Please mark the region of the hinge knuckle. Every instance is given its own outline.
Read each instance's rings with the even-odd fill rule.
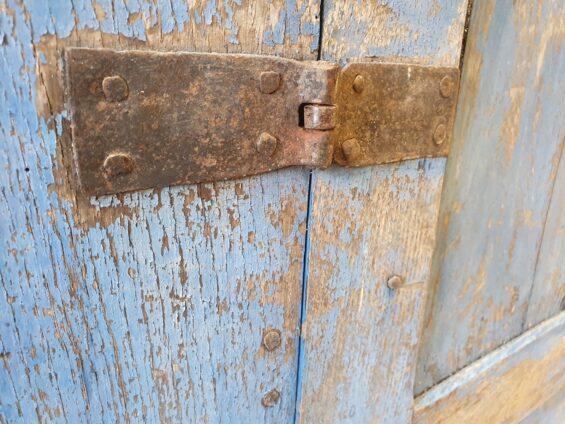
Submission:
[[[309,104],[304,106],[304,128],[308,129],[325,131],[335,129],[336,111],[336,106],[330,105]]]

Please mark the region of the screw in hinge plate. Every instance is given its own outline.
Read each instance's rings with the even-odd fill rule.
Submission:
[[[114,76],[109,76],[104,78],[102,84],[102,89],[105,97],[107,101],[113,102],[117,102],[125,100],[129,96],[129,91],[128,86],[126,82],[121,76],[116,75]]]
[[[278,390],[274,389],[266,393],[263,397],[261,401],[262,405],[267,408],[275,406],[279,401],[280,399],[280,393]]]
[[[264,333],[262,343],[264,347],[267,351],[273,351],[281,346],[281,335],[280,331],[274,329],[270,329]]]
[[[275,92],[279,88],[281,79],[280,74],[276,72],[272,71],[268,71],[266,72],[262,72],[260,76],[260,89],[262,93],[267,94],[271,94]]]
[[[355,161],[359,157],[361,153],[361,149],[360,144],[358,140],[354,138],[343,141],[341,147],[344,158],[348,161]]]
[[[256,146],[257,151],[261,154],[269,157],[273,155],[276,149],[277,145],[277,138],[268,133],[264,132],[260,134],[260,135],[257,141]]]
[[[404,285],[405,281],[404,278],[398,275],[393,275],[388,279],[387,283],[388,287],[392,289],[396,289],[400,288]]]
[[[447,98],[451,97],[455,90],[455,85],[453,79],[449,76],[444,76],[440,82],[440,91],[441,95],[445,98]]]
[[[352,86],[353,90],[357,93],[362,93],[365,87],[365,80],[363,76],[361,75],[357,75],[354,79]]]
[[[133,170],[135,166],[135,162],[133,158],[127,154],[119,153],[114,153],[107,156],[103,164],[102,169],[106,178],[112,179],[119,176],[124,175],[130,174]]]
[[[436,145],[441,145],[446,140],[447,136],[447,121],[444,117],[440,117],[438,121],[434,130],[433,136],[433,140]]]

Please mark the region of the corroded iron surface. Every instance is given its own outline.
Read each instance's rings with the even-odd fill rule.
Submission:
[[[294,165],[323,167],[331,164],[332,148],[329,132],[300,127],[299,114],[304,104],[333,104],[338,69],[336,65],[320,62],[302,62],[266,56],[152,52],[73,48],[67,50],[67,77],[72,124],[74,158],[81,189],[90,196],[179,184],[222,180],[262,173]]]
[[[394,162],[424,157],[448,156],[455,113],[459,75],[458,69],[420,66],[405,64],[375,63],[352,63],[345,67],[339,77],[337,96],[338,111],[337,124],[334,136],[334,160],[340,164],[350,166],[362,166]]]
[[[71,113],[74,162],[82,191],[89,196],[179,184],[216,181],[248,176],[291,166],[326,167],[333,161],[348,166],[362,166],[425,157],[448,155],[456,103],[459,74],[458,69],[426,67],[405,64],[357,63],[348,65],[341,72],[337,65],[325,62],[300,62],[276,57],[178,52],[116,51],[104,49],[71,48],[67,50],[67,80]]]

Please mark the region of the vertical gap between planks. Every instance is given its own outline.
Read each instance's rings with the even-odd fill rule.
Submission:
[[[307,207],[306,222],[305,237],[303,261],[302,284],[302,291],[300,312],[299,321],[299,338],[297,360],[297,369],[294,416],[294,424],[298,424],[300,416],[299,410],[301,398],[301,393],[303,377],[304,359],[304,351],[303,326],[306,318],[307,298],[308,268],[308,264],[310,241],[310,227],[313,198],[312,187],[313,189],[313,175],[311,169],[309,172],[307,198]],[[321,60],[322,52],[323,25],[324,19],[324,0],[320,0],[319,17],[319,26],[317,60]]]
[[[459,70],[462,71],[465,57],[466,46],[471,17],[473,8],[473,4],[474,0],[468,0],[465,20],[463,33],[463,37],[461,47],[459,66]]]

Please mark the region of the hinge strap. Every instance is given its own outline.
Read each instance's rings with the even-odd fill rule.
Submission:
[[[244,177],[290,166],[328,167],[333,161],[343,165],[360,166],[415,158],[447,155],[455,110],[458,70],[401,64],[353,63],[341,70],[336,64],[325,62],[303,62],[268,56],[139,51],[116,51],[105,49],[70,48],[66,52],[68,99],[71,116],[72,142],[75,169],[82,191],[89,195],[98,195],[171,185],[215,181]]]

